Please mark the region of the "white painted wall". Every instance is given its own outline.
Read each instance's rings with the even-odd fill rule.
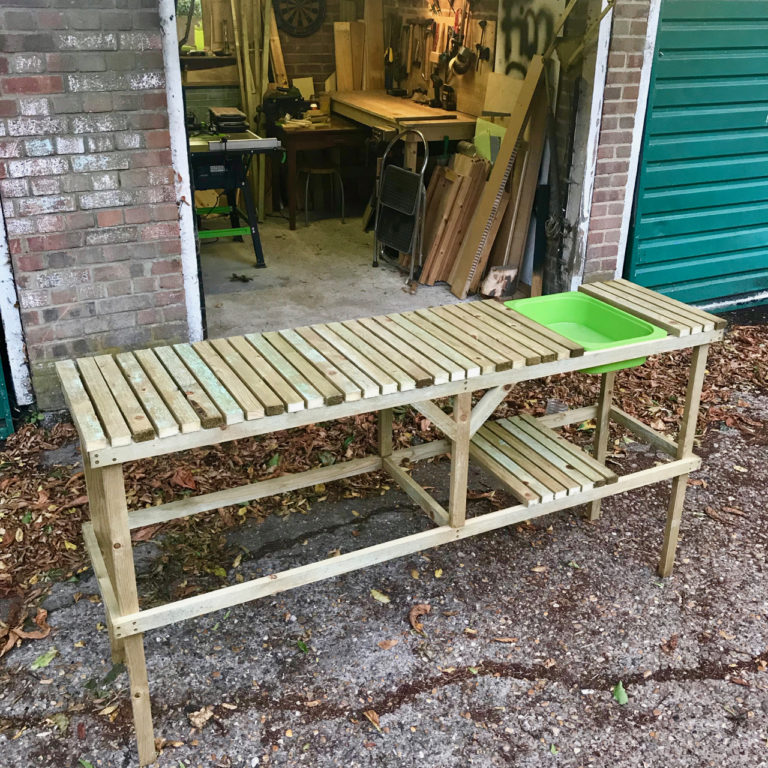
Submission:
[[[201,298],[198,271],[197,247],[194,226],[183,100],[174,0],[159,0],[168,111],[172,159],[172,164],[175,174],[176,197],[179,204],[179,220],[181,244],[181,259],[189,337],[191,341],[200,341],[203,337]]]

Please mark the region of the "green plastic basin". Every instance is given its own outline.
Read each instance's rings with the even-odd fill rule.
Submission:
[[[581,345],[588,351],[600,350],[667,337],[666,331],[650,323],[581,292],[565,292],[556,294],[504,302],[506,306]],[[588,373],[602,373],[640,365],[646,361],[646,357],[637,357],[620,362],[584,369]]]

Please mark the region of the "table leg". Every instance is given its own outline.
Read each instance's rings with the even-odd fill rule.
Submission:
[[[405,168],[411,171],[415,171],[417,166],[418,148],[421,142],[411,134],[409,134],[404,137],[404,162]]]
[[[139,608],[133,556],[122,469],[122,465],[114,465],[98,469],[86,470],[86,481],[94,530],[112,582],[121,616],[137,612]],[[116,647],[124,653],[129,675],[131,700],[138,745],[139,761],[142,766],[153,763],[156,758],[148,681],[142,633],[121,639],[116,645],[113,638],[113,654]]]
[[[678,441],[676,458],[686,458],[692,455],[702,387],[705,373],[709,344],[693,348],[683,416]],[[689,476],[687,473],[673,479],[665,529],[664,538],[658,570],[659,575],[663,577],[669,576],[673,568],[686,489]]]
[[[600,463],[605,463],[609,433],[609,419],[616,372],[611,371],[601,374],[600,392],[598,403],[598,410],[596,420],[596,431],[594,437],[593,455]],[[594,521],[600,519],[601,509],[601,500],[597,499],[591,502],[589,510],[589,520]]]
[[[287,148],[287,186],[290,230],[296,230],[297,183],[296,150],[289,144]]]
[[[393,411],[391,408],[379,411],[378,416],[378,448],[380,457],[386,457],[391,455],[393,451],[392,429],[393,425]]]
[[[449,500],[449,524],[453,527],[461,527],[465,524],[470,432],[470,423],[472,400],[471,391],[455,395],[453,415],[455,423],[455,436],[451,441],[451,462]]]

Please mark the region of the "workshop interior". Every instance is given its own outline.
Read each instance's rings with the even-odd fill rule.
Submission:
[[[562,248],[579,105],[584,89],[582,62],[606,10],[588,0],[528,0],[516,4],[500,0],[274,0],[178,0],[177,13],[180,60],[204,314],[208,336],[225,336],[255,327],[264,330],[424,307],[474,296],[513,298],[561,288],[569,270]]]

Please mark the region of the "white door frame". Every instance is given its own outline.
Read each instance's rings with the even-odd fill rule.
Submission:
[[[193,202],[189,174],[188,150],[178,45],[178,36],[174,0],[159,0],[159,11],[160,15],[171,150],[179,217],[179,224],[181,247],[181,260],[189,339],[193,341],[203,340],[201,297],[198,269],[197,247],[193,216]]]

